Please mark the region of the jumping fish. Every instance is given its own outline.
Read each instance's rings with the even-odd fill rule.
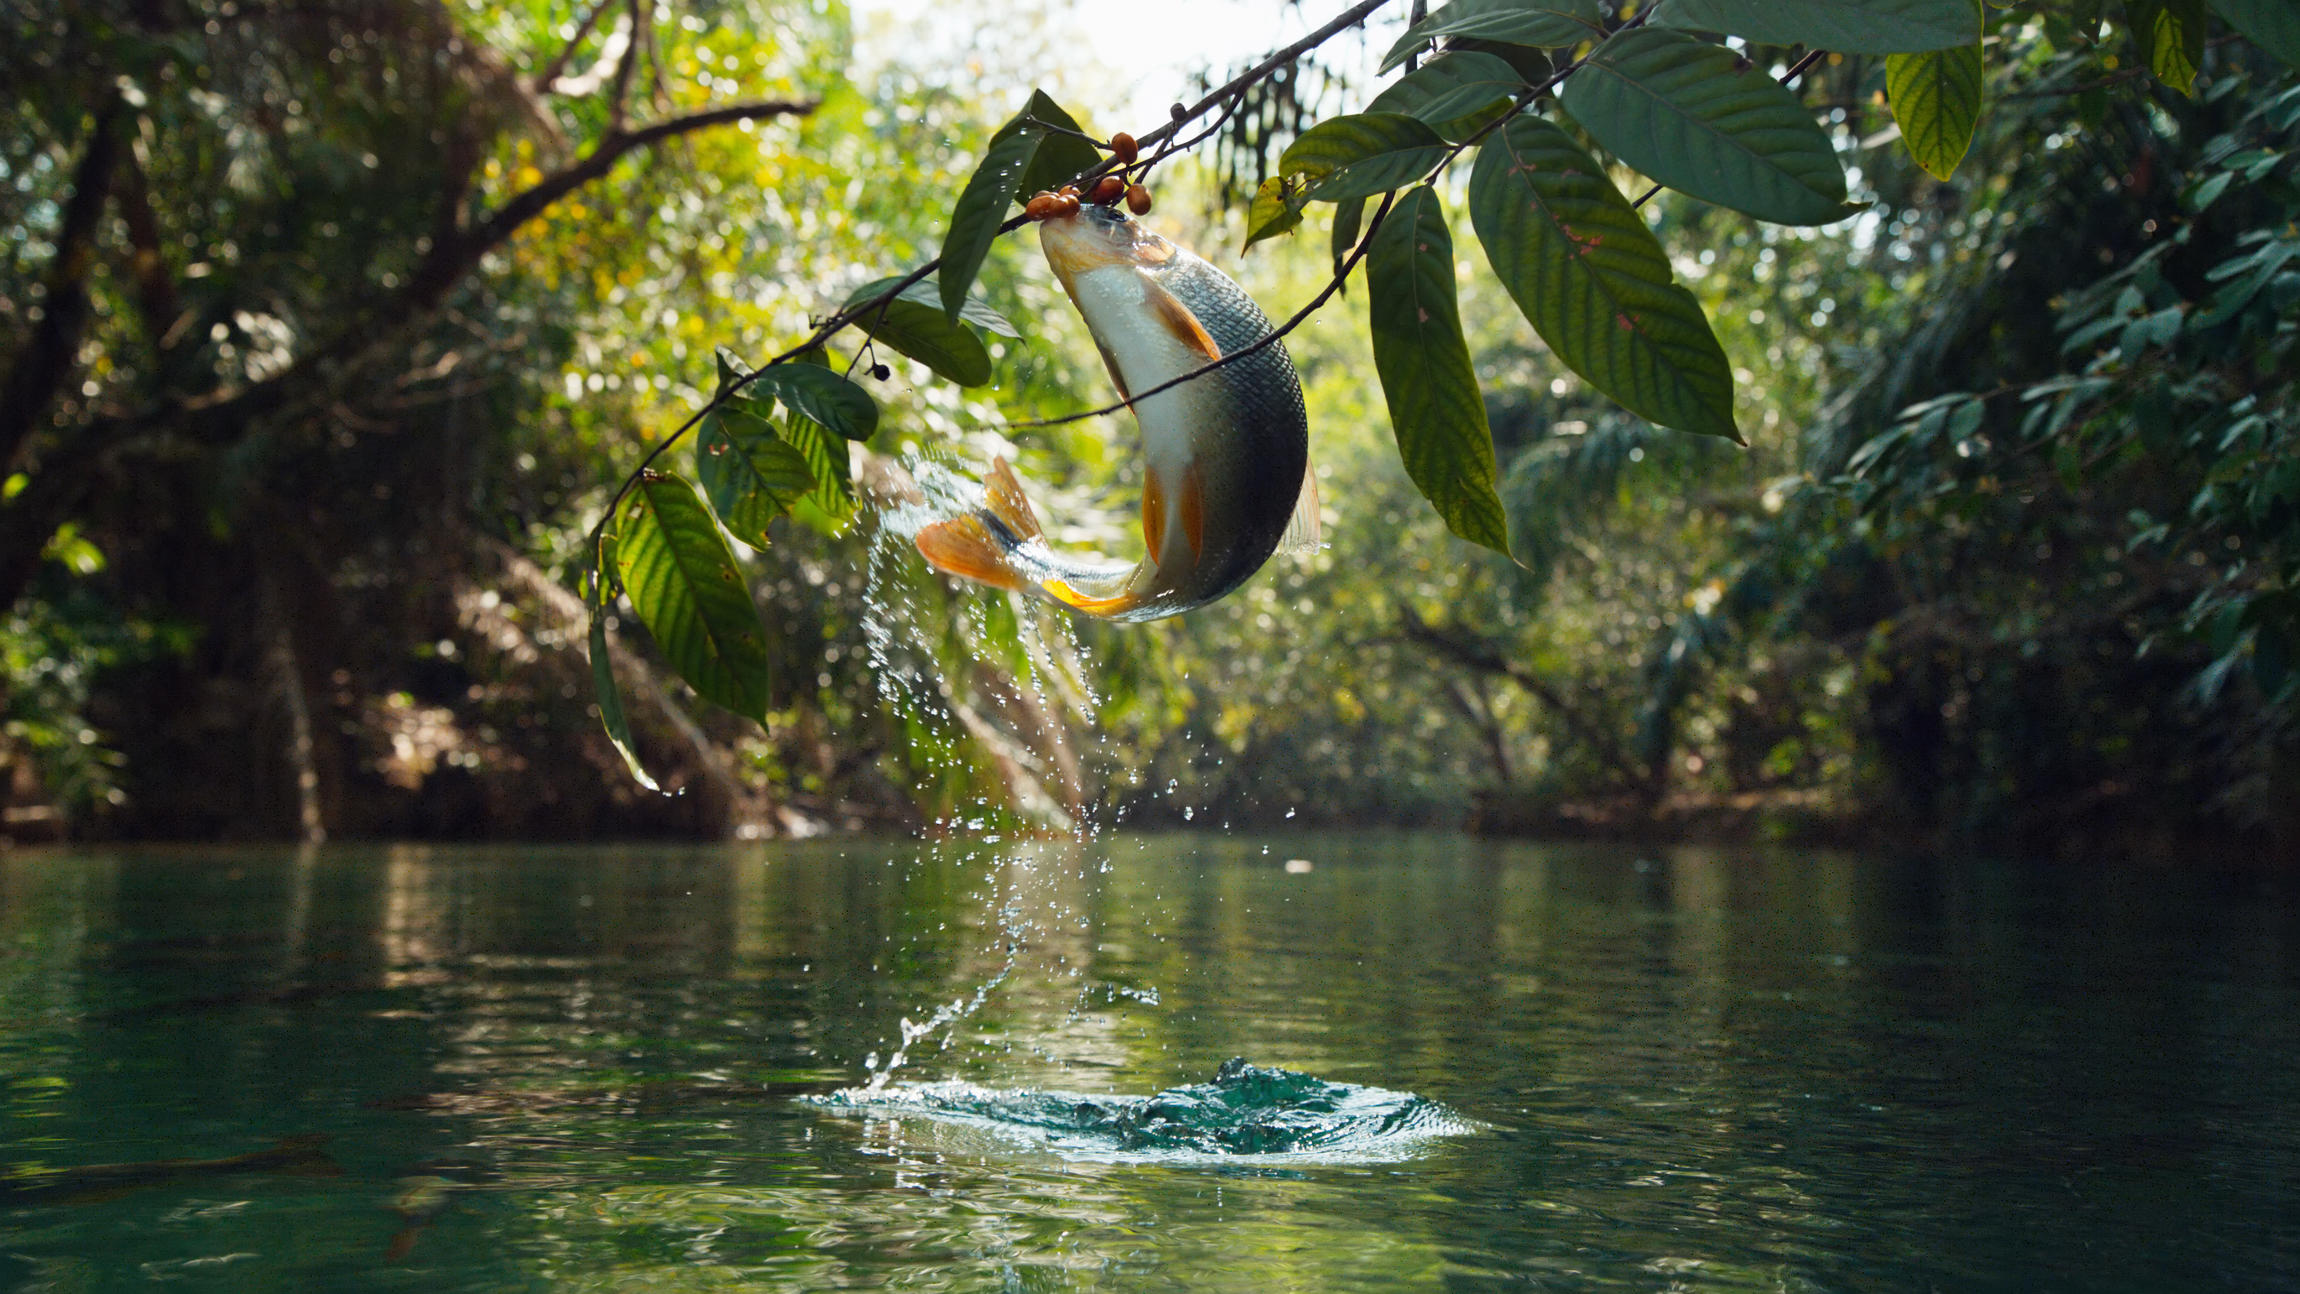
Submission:
[[[983,507],[921,528],[914,542],[939,570],[1001,588],[1036,592],[1091,616],[1133,622],[1174,615],[1217,600],[1243,583],[1281,546],[1300,552],[1317,548],[1318,502],[1308,463],[1306,411],[1297,375],[1281,342],[1132,403],[1147,460],[1141,520],[1147,552],[1137,564],[1058,553],[1047,544],[1033,508],[1005,460],[993,459]],[[1081,313],[1122,396],[1152,390],[1262,340],[1273,330],[1266,316],[1237,284],[1210,264],[1150,231],[1112,205],[1073,206],[1075,211],[1041,221],[1041,246],[1062,287]]]

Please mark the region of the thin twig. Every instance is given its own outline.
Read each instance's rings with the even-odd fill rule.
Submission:
[[[810,101],[759,101],[724,104],[652,123],[632,131],[614,130],[601,139],[591,154],[507,200],[499,210],[479,225],[469,236],[473,247],[483,251],[504,240],[512,230],[576,189],[607,174],[622,157],[656,143],[722,125],[774,116],[807,115],[818,105]]]
[[[628,19],[631,25],[627,40],[613,70],[609,101],[608,137],[619,134],[625,124],[630,77],[641,55],[642,32],[646,19],[642,11],[645,0],[630,0]]]
[[[1251,69],[1209,93],[1166,124],[1139,137],[1138,144],[1145,148],[1156,146],[1178,133],[1180,127],[1216,106],[1224,99],[1249,87],[1345,30],[1358,25],[1390,0],[1362,0],[1316,31],[1273,54]]]
[[[1224,104],[1220,113],[1203,129],[1188,139],[1166,143],[1153,154],[1138,161],[1137,168],[1144,173],[1175,154],[1188,151],[1220,131],[1245,103],[1245,91],[1241,90]]]
[[[665,64],[650,7],[649,19],[642,27],[649,73],[650,100],[657,112],[667,111],[673,104],[664,75]]]
[[[533,92],[539,95],[551,92],[552,86],[564,71],[579,47],[589,36],[605,12],[615,4],[617,0],[601,0],[598,4],[589,9],[572,35],[557,55],[533,79]]]

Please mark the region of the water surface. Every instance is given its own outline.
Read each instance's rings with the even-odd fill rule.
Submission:
[[[1124,838],[1096,846],[847,844],[708,849],[21,852],[0,868],[0,1287],[252,1289],[1236,1289],[1601,1288],[2259,1290],[2300,1286],[2300,925],[2286,879],[2236,870],[1988,864],[1778,852],[1630,851],[1360,835],[1271,839]],[[1417,1102],[1439,1122],[1367,1156],[1306,1143],[1267,1154],[1080,1137],[1098,1117],[1122,1131],[1155,1092],[1206,1090],[1232,1057],[1302,1075],[1311,1100]],[[874,1101],[835,1097],[881,1076]]]

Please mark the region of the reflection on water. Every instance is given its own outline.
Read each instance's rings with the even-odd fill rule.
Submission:
[[[2281,880],[2193,871],[2056,870],[1819,855],[1530,848],[1425,836],[1291,837],[1274,842],[1129,838],[1078,848],[830,844],[725,850],[182,852],[10,855],[0,871],[0,1286],[102,1289],[167,1280],[199,1288],[1191,1288],[1601,1287],[2259,1289],[2300,1286],[2292,1219],[2300,1216],[2300,920]],[[1479,1125],[1378,1162],[1142,1161],[1005,1136],[997,1128],[880,1108],[863,1116],[806,1101],[862,1082],[909,1038],[897,1100],[929,1083],[974,1083],[1021,1114],[1020,1089],[1063,1091],[1120,1117],[1147,1093],[1204,1084],[1229,1057],[1438,1102]],[[324,1154],[260,1158],[265,1150],[317,1134]]]

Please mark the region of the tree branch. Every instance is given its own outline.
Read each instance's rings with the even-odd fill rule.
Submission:
[[[730,104],[664,120],[602,140],[591,154],[513,197],[474,229],[435,242],[407,289],[379,311],[354,322],[329,342],[308,352],[278,376],[230,390],[166,403],[141,413],[98,417],[85,424],[36,474],[24,493],[0,510],[0,610],[15,604],[38,570],[42,546],[55,527],[97,494],[100,479],[140,434],[162,426],[196,443],[222,443],[247,433],[251,422],[290,405],[332,364],[357,360],[414,321],[431,313],[483,256],[556,201],[605,174],[624,156],[659,142],[736,121],[807,113],[813,104],[769,101]],[[112,159],[93,166],[96,140],[80,166],[80,180],[109,177]],[[20,361],[7,389],[13,411],[20,374],[38,366]],[[35,409],[9,449],[18,451],[38,413]],[[67,347],[53,348],[67,362],[78,341]],[[49,395],[61,380],[61,370],[48,378]],[[102,188],[85,186],[94,201],[100,201]],[[59,273],[69,259],[59,254]],[[59,240],[61,254],[70,240]]]
[[[1621,743],[1573,705],[1546,680],[1505,657],[1488,644],[1426,623],[1409,607],[1401,611],[1406,638],[1434,650],[1455,663],[1478,672],[1504,678],[1527,691],[1558,716],[1570,733],[1587,745],[1600,761],[1631,785],[1646,792],[1654,788],[1650,771],[1633,759]]]
[[[622,157],[665,140],[740,121],[811,113],[817,105],[810,101],[771,100],[728,104],[658,121],[630,132],[616,131],[601,139],[590,154],[516,195],[461,239],[469,261],[476,262],[479,256],[506,241],[517,229],[568,194],[606,175]]]
[[[603,141],[613,139],[621,133],[626,120],[630,77],[640,57],[642,35],[647,21],[642,9],[647,0],[628,0],[630,32],[613,71],[609,100],[609,126]]]
[[[881,311],[902,292],[937,271],[942,261],[937,256],[897,279],[870,300],[853,303],[817,325],[805,340],[773,357],[750,374],[727,385],[654,446],[622,482],[590,532],[588,542],[596,559],[603,530],[626,494],[648,468],[702,420],[734,398],[768,369],[821,347],[833,335],[874,311]],[[1320,28],[1268,57],[1253,68],[1204,96],[1198,103],[1175,113],[1170,121],[1136,139],[1143,158],[1136,166],[1152,165],[1175,150],[1154,151],[1192,121],[1217,108],[1253,84],[1370,16],[1390,0],[1362,0]],[[1347,267],[1323,293],[1276,332],[1214,364],[1226,363],[1272,345],[1338,291]],[[1126,168],[1112,156],[1078,178],[1082,188],[1101,176]],[[1387,197],[1383,208],[1370,223],[1350,265],[1361,257],[1390,201]],[[1028,215],[1017,213],[999,225],[998,237],[1030,223]],[[1068,421],[1097,415],[1091,412],[1072,416]],[[1202,368],[1176,382],[1207,372]],[[600,575],[594,560],[593,580]]]
[[[1172,137],[1183,125],[1220,105],[1223,100],[1263,79],[1344,31],[1357,26],[1391,0],[1362,0],[1317,30],[1278,51],[1224,85],[1213,90],[1165,124],[1138,137],[1138,145],[1146,151]]]
[[[561,76],[579,48],[596,27],[599,21],[617,0],[600,0],[583,17],[574,33],[555,57],[532,79],[533,92],[539,95],[550,93],[554,84]]]
[[[133,144],[123,151],[118,181],[115,187],[120,213],[130,239],[130,272],[137,286],[138,309],[154,353],[163,354],[172,349],[177,339],[177,327],[181,312],[178,296],[163,251],[164,238],[150,196],[148,179]]]
[[[99,222],[121,151],[120,131],[129,111],[118,89],[112,89],[98,105],[92,130],[73,177],[73,188],[61,215],[40,318],[0,385],[0,471],[17,469],[26,446],[73,370],[80,342],[92,310],[85,283],[93,263]]]
[[[1057,426],[1130,409],[1142,400],[1242,360],[1280,341],[1341,290],[1349,275],[1370,248],[1373,237],[1394,203],[1395,191],[1390,192],[1363,229],[1358,244],[1321,292],[1271,333],[1248,346],[1226,354],[1194,370],[1113,403],[1074,414],[1008,424],[1016,429]],[[1521,91],[1512,110],[1450,149],[1430,174],[1431,181],[1470,148],[1580,66],[1582,60],[1572,60],[1540,82]],[[1623,29],[1641,25],[1652,12],[1650,7],[1623,25]],[[1088,173],[1089,177],[1114,168],[1109,165]],[[1233,87],[1224,87],[1217,95],[1229,93]]]

